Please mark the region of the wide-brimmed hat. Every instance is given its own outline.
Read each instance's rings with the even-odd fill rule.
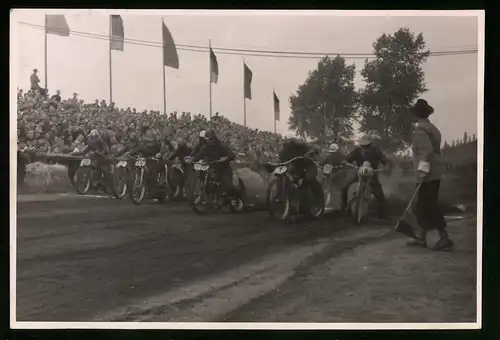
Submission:
[[[327,152],[332,153],[336,152],[340,149],[339,148],[338,144],[334,143],[330,144],[327,150]]]
[[[360,138],[359,143],[360,145],[364,146],[368,145],[372,143],[372,139],[371,136],[367,135],[364,135]]]
[[[434,111],[433,107],[429,105],[427,101],[423,99],[418,99],[416,103],[411,109],[412,113],[419,117],[424,117],[426,118],[434,112]]]

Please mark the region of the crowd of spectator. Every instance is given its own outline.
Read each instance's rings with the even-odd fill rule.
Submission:
[[[135,108],[117,108],[113,102],[108,104],[105,100],[96,100],[91,104],[79,99],[77,92],[70,98],[63,100],[58,89],[54,95],[50,96],[47,90],[42,88],[38,84],[39,80],[35,70],[31,78],[31,89],[26,92],[19,90],[17,97],[18,112],[17,117],[17,125],[18,149],[23,150],[28,149],[43,153],[65,154],[75,150],[80,150],[84,148],[87,134],[93,129],[97,129],[103,137],[110,145],[112,152],[116,152],[125,145],[132,135],[140,136],[146,126],[150,126],[161,140],[167,138],[172,141],[182,138],[189,144],[194,144],[200,131],[209,128],[215,129],[219,138],[236,152],[245,156],[249,162],[262,162],[276,155],[281,144],[281,135],[256,129],[251,129],[235,123],[217,113],[210,119],[200,114],[192,114],[187,112],[163,114],[155,110],[138,112]]]

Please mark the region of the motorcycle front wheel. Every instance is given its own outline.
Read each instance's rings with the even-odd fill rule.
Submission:
[[[127,176],[127,172],[125,168],[117,168],[113,177],[113,194],[116,199],[123,199],[125,196],[127,192],[128,183],[126,182],[128,181]]]
[[[81,195],[85,195],[88,191],[91,185],[92,176],[92,171],[90,168],[86,167],[79,167],[76,172],[75,175],[75,183],[74,183],[77,193]]]
[[[197,214],[201,215],[206,213],[210,209],[212,196],[205,186],[205,182],[198,177],[194,181],[192,185],[190,197],[190,204],[193,211]]]
[[[365,206],[367,203],[365,199],[365,192],[366,188],[364,184],[362,184],[359,188],[359,189],[354,200],[353,201],[353,215],[355,219],[356,224],[359,225],[362,223],[365,215],[365,211],[366,207]]]
[[[325,208],[325,204],[323,192],[321,184],[315,181],[309,185],[314,185],[314,188],[308,188],[308,198],[307,202],[308,208],[307,210],[310,217],[315,218],[319,218],[324,214]]]
[[[284,177],[280,178],[276,177],[271,180],[267,189],[266,196],[266,200],[269,212],[272,217],[279,220],[285,220],[289,216],[291,203],[290,195],[288,194],[287,189],[286,183],[288,180]]]
[[[140,168],[135,168],[132,174],[132,178],[131,185],[129,192],[129,196],[134,204],[138,205],[144,200],[146,193],[146,182],[144,176],[144,169],[142,172]]]

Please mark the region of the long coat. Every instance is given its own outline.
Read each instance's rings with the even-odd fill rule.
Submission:
[[[420,162],[428,162],[430,166],[428,175],[424,177],[424,181],[440,180],[444,170],[441,154],[441,134],[438,128],[427,119],[420,119],[416,125],[415,130],[415,134],[412,143],[414,171],[416,175]]]

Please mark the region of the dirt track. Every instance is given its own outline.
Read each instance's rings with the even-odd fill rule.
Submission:
[[[271,220],[266,212],[255,212],[238,215],[220,214],[209,216],[196,216],[182,203],[163,205],[151,202],[137,207],[128,202],[111,199],[55,195],[43,201],[18,201],[17,243],[17,321],[217,321],[242,318],[249,321],[253,318],[245,313],[245,306],[252,307],[252,316],[258,308],[270,309],[269,304],[263,303],[261,307],[251,301],[270,295],[291,279],[303,263],[317,264],[354,249],[361,245],[393,240],[395,236],[390,230],[390,225],[355,227],[348,222],[328,216],[314,223],[303,222],[284,225]],[[263,313],[262,318],[271,320]]]

